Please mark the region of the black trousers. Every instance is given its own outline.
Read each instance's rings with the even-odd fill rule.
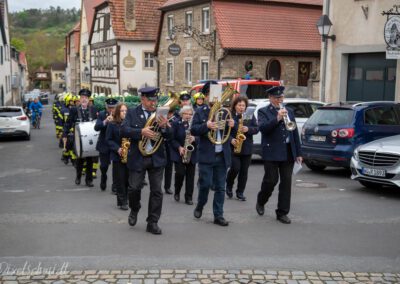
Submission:
[[[93,181],[93,157],[88,157],[86,158],[77,158],[76,161],[76,174],[78,178],[81,178],[84,162],[86,162],[86,169],[85,180],[88,181]]]
[[[99,153],[100,164],[100,168],[102,176],[102,178],[106,180],[107,178],[107,173],[110,163],[110,153]]]
[[[191,163],[185,164],[181,162],[174,162],[175,166],[175,194],[180,194],[183,183],[185,179],[185,200],[192,200],[193,193],[194,187],[194,181],[196,165]]]
[[[148,207],[148,215],[147,219],[146,219],[148,223],[157,223],[160,217],[162,209],[163,193],[162,194],[161,184],[163,179],[164,167],[153,167],[152,161],[151,157],[144,157],[143,164],[144,162],[144,169],[141,171],[129,171],[129,184],[128,191],[129,203],[129,207],[134,211],[138,212],[141,207],[141,191],[143,187],[143,182],[147,171],[149,177],[150,191],[150,195]]]
[[[248,175],[248,170],[251,163],[251,155],[236,155],[232,154],[232,159],[231,166],[227,174],[226,185],[227,189],[231,189],[232,190],[236,177],[238,176],[237,187],[236,194],[243,194],[244,191],[247,183]]]
[[[129,176],[129,171],[126,164],[119,162],[113,162],[113,183],[115,184],[117,192],[117,206],[126,205],[128,202],[128,198]]]
[[[165,191],[166,190],[171,188],[172,181],[173,163],[170,158],[170,155],[168,150],[166,151],[167,155],[167,163],[165,167],[164,187]]]

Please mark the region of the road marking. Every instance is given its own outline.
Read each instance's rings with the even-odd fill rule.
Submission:
[[[68,178],[66,177],[60,177],[57,179],[62,180],[66,180]]]
[[[28,169],[17,169],[10,171],[5,171],[1,173],[0,174],[0,178],[2,178],[12,176],[23,174],[28,174],[41,172],[43,170],[39,169],[32,169],[26,168]]]
[[[339,191],[345,191],[347,189],[340,188]]]
[[[2,192],[7,193],[23,193],[27,191],[25,190],[5,190]]]
[[[87,188],[74,188],[72,189],[59,189],[55,191],[58,192],[75,192],[84,191],[88,191],[91,189]]]

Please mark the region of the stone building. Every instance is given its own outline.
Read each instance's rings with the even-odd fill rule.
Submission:
[[[326,59],[326,64],[321,64],[321,79],[324,72],[326,80],[321,80],[321,96],[329,102],[338,101],[355,101],[400,100],[400,8],[398,0],[368,0],[360,1],[338,0],[330,1],[324,0],[324,12],[329,18],[332,25],[329,36],[335,35],[335,40],[328,39],[324,42],[321,56],[322,62]],[[388,59],[386,55],[387,50],[389,56],[395,59]]]
[[[51,92],[56,94],[64,92],[66,88],[66,67],[65,63],[57,62],[59,63],[55,63],[51,64],[51,70],[50,68],[51,78]]]
[[[8,8],[6,0],[0,0],[0,106],[12,104],[11,71],[11,59],[10,52],[11,52],[9,31],[8,14]]]
[[[75,94],[79,93],[80,87],[80,59],[79,55],[80,41],[80,21],[74,27],[68,34],[66,37],[66,90]]]
[[[251,0],[247,1],[221,1],[169,0],[161,8],[162,13],[155,53],[158,59],[159,67],[159,84],[162,90],[176,90],[189,89],[200,80],[247,77],[282,80],[286,86],[293,86],[306,89],[310,78],[318,79],[321,43],[316,26],[317,19],[322,15],[322,0],[290,0],[280,1],[276,0],[264,1]],[[245,62],[252,61],[253,69],[246,75]]]

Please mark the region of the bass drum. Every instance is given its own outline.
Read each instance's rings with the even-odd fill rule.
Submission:
[[[75,130],[75,139],[74,148],[77,158],[96,157],[100,155],[96,149],[96,145],[98,140],[99,133],[94,130],[95,120],[91,122],[83,122],[76,125]]]

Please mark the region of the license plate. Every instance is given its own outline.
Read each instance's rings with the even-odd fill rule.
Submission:
[[[309,140],[311,141],[320,142],[325,142],[326,140],[326,136],[321,136],[311,135]]]
[[[0,133],[9,133],[14,131],[14,129],[0,129]]]
[[[381,169],[362,168],[362,172],[363,174],[371,176],[384,177],[386,176],[386,171]]]

